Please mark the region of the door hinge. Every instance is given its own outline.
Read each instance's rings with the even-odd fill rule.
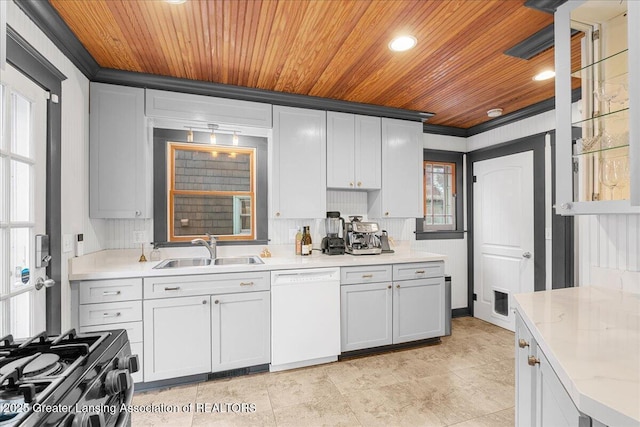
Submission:
[[[576,173],[579,171],[579,163],[577,159],[574,159],[573,162],[573,172]]]
[[[592,41],[594,41],[599,40],[600,36],[600,30],[596,30],[592,32]]]
[[[472,179],[472,182],[475,183],[477,182],[477,176],[474,175]]]
[[[473,293],[473,301],[477,301],[477,294],[475,293]]]

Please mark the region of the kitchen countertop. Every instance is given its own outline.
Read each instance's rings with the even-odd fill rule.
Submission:
[[[434,261],[445,260],[447,256],[414,250],[407,246],[400,245],[393,248],[396,253],[388,254],[355,256],[351,255],[326,255],[314,250],[312,255],[307,257],[296,256],[292,245],[271,245],[267,246],[273,255],[269,258],[263,258],[264,264],[190,267],[185,268],[153,269],[160,261],[138,262],[141,250],[104,250],[69,260],[69,281],[108,279],[139,277],[149,277],[255,271],[266,271],[288,269],[359,266]],[[207,257],[208,253],[204,247],[161,248],[161,259],[195,257]],[[264,246],[220,246],[218,250],[218,257],[249,255],[259,255]],[[148,250],[144,255],[149,259]]]
[[[609,426],[640,426],[640,295],[597,287],[577,287],[549,291],[515,295],[516,308],[576,406],[580,411]]]

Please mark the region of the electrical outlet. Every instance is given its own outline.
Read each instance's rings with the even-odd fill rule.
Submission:
[[[133,233],[134,243],[138,244],[142,244],[147,242],[147,238],[146,233],[145,231],[134,231]]]
[[[73,251],[74,234],[64,234],[63,237],[63,253],[68,253]]]

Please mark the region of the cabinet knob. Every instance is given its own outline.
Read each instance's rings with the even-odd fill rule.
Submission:
[[[214,303],[215,304],[219,304],[219,300],[215,300]]]
[[[527,341],[523,339],[519,339],[518,344],[520,348],[524,348],[529,346],[529,343]]]
[[[362,186],[362,182],[358,181],[357,184],[358,187],[361,187]]]
[[[385,216],[389,216],[389,212],[385,212],[384,216],[385,214]]]
[[[202,303],[204,305],[206,305],[207,304],[207,300],[203,300]],[[216,302],[217,304],[217,301]]]
[[[401,287],[400,284],[397,284],[396,287],[397,288],[399,289]]]
[[[572,203],[563,203],[560,205],[561,209],[566,210],[571,210],[572,208]]]
[[[141,216],[141,211],[137,210],[135,212],[135,216]]]
[[[392,285],[388,285],[387,288],[390,289],[392,288]]]
[[[349,185],[351,187],[355,186],[354,185],[353,182],[350,182]]]
[[[277,217],[281,216],[280,215],[280,212],[276,212],[275,215]]]
[[[528,361],[528,365],[533,366],[540,363],[540,360],[534,356],[528,356],[527,363]]]

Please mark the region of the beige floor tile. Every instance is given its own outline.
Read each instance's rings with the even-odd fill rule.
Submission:
[[[326,366],[325,371],[332,382],[342,394],[357,390],[362,390],[391,385],[399,382],[398,378],[394,376],[392,368],[385,366],[382,359],[378,359],[372,362],[368,362],[363,359],[348,361],[342,361]]]
[[[268,394],[270,399],[272,408],[275,409],[296,405],[308,402],[326,400],[332,397],[340,395],[340,391],[336,387],[324,370],[318,368],[311,370],[299,370],[296,372],[283,372],[268,379],[267,384]]]
[[[188,385],[136,394],[134,397],[132,404],[139,407],[145,407],[149,405],[156,405],[157,409],[150,412],[134,412],[132,415],[132,425],[139,426],[169,425],[179,427],[192,425],[193,411],[186,408],[185,405],[194,404],[197,392],[197,385]]]
[[[459,423],[450,425],[457,427],[512,427],[514,424],[514,409],[511,408],[506,410],[485,415],[475,418]]]
[[[278,426],[291,426],[295,427],[312,426],[359,426],[361,425],[349,406],[340,395],[327,399],[311,401],[291,406],[274,409],[275,418]]]
[[[471,369],[465,369],[454,372],[475,387],[491,394],[492,398],[501,403],[503,409],[515,406],[515,368],[513,360],[509,359],[485,365]]]

